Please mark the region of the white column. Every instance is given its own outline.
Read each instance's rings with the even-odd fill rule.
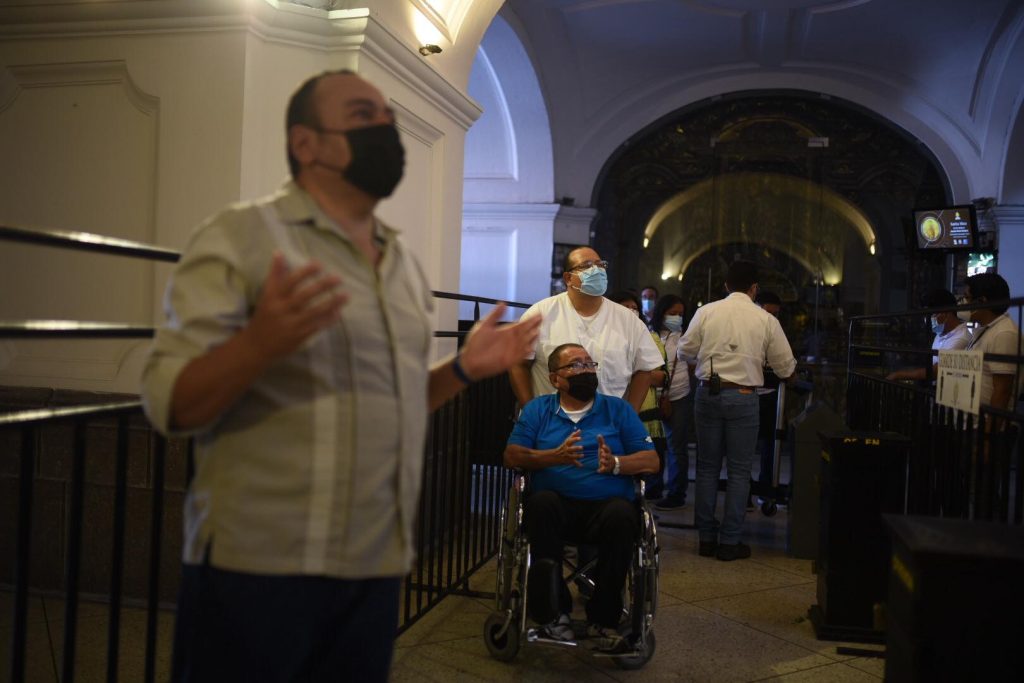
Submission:
[[[1024,297],[1024,205],[994,206],[990,212],[998,231],[998,271],[1008,283],[1011,297]]]
[[[586,245],[591,243],[591,229],[598,213],[594,208],[580,207],[560,206],[555,222],[554,242],[563,244]]]
[[[463,205],[462,250],[460,274],[460,289],[463,293],[531,304],[550,295],[554,218],[560,206],[554,204],[472,203]],[[459,307],[459,319],[473,319],[473,305],[462,302]],[[511,309],[507,318],[517,320],[523,309]]]

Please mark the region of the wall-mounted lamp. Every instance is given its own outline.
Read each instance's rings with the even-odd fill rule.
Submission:
[[[442,48],[435,44],[424,44],[418,48],[419,53],[423,56],[428,56],[432,54],[438,54],[442,52]]]
[[[649,238],[647,237],[645,237],[643,241],[643,248],[647,248],[649,244]]]
[[[875,242],[871,242],[869,245],[869,251],[871,255],[875,255],[876,251],[876,247]]]
[[[678,275],[677,280],[681,282],[683,279],[683,273],[681,270]]]

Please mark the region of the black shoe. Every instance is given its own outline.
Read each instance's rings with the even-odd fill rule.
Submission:
[[[654,507],[655,509],[664,511],[675,510],[683,508],[686,506],[685,500],[671,497],[666,497],[655,502]]]
[[[698,555],[705,557],[710,557],[715,556],[719,548],[717,541],[700,541],[699,546]]]
[[[735,544],[719,544],[717,548],[717,559],[724,561],[730,561],[749,558],[751,555],[751,548],[747,545],[740,542]]]

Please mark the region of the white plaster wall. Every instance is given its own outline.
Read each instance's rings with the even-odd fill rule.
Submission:
[[[286,176],[283,120],[286,100],[301,80],[326,68],[352,67],[378,86],[395,108],[408,154],[405,182],[380,208],[382,218],[403,230],[435,289],[459,290],[464,133],[481,111],[448,77],[465,80],[469,68],[440,70],[417,53],[415,41],[400,39],[406,28],[385,25],[376,10],[324,11],[259,0],[219,0],[205,4],[190,0],[175,5],[132,1],[92,9],[73,2],[62,16],[55,8],[0,10],[0,168],[5,179],[0,198],[0,222],[17,225],[86,230],[181,249],[196,224],[229,202],[252,198],[275,189]],[[2,244],[0,271],[9,306],[0,317],[94,317],[112,322],[157,323],[164,319],[160,300],[170,266],[135,263],[116,256],[55,255],[55,250]],[[135,393],[146,342],[0,342],[0,384],[45,386]],[[498,5],[482,0],[483,13],[463,16],[469,55]],[[122,76],[97,82],[72,75],[100,62],[114,64]],[[24,72],[43,67],[58,75],[52,84],[25,92]],[[454,329],[458,311],[453,303],[439,304],[435,322],[440,329]],[[88,104],[86,121],[72,111],[75,100]],[[454,344],[443,340],[436,353],[449,352]],[[33,275],[46,286],[30,288]],[[17,184],[6,182],[29,169]]]
[[[238,197],[243,34],[232,29],[196,33],[166,30],[106,33],[103,37],[5,34],[0,41],[0,70],[4,84],[0,117],[0,168],[5,181],[0,184],[0,222],[31,227],[87,231],[181,248],[191,227],[225,201]],[[157,305],[169,267],[128,259],[4,243],[0,252],[0,285],[6,293],[0,317],[67,318],[150,324],[161,317]],[[0,383],[125,392],[135,392],[146,341],[5,341],[0,349]]]
[[[485,35],[469,78],[469,94],[483,107],[483,114],[466,135],[462,228],[461,293],[531,304],[549,295],[554,222],[559,207],[553,203],[553,171],[550,132],[545,105],[533,67],[518,37],[502,18],[497,16]],[[459,304],[460,319],[473,319],[473,304]],[[509,309],[506,319],[518,319],[523,309]]]
[[[462,237],[461,287],[464,293],[530,304],[549,296],[553,237],[553,223],[558,207],[552,204],[468,204],[464,206]],[[462,302],[459,306],[460,319],[473,319],[473,304]],[[524,309],[510,308],[505,318],[518,319]]]

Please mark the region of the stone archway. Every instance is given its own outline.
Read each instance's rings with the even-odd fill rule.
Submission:
[[[823,280],[841,287],[853,267],[858,271],[846,298],[851,313],[906,307],[919,291],[941,278],[942,265],[908,250],[906,222],[915,206],[942,204],[949,198],[948,181],[927,149],[902,131],[855,105],[801,92],[741,93],[702,102],[654,123],[622,146],[606,165],[595,192],[599,217],[595,225],[595,246],[604,257],[614,261],[614,287],[641,286],[669,274],[667,290],[686,289],[687,259],[724,244],[744,245],[743,253],[757,260],[758,245],[781,250],[804,267],[803,287]],[[693,231],[689,237],[675,236],[675,252],[683,243],[688,253],[648,255],[659,233]]]

